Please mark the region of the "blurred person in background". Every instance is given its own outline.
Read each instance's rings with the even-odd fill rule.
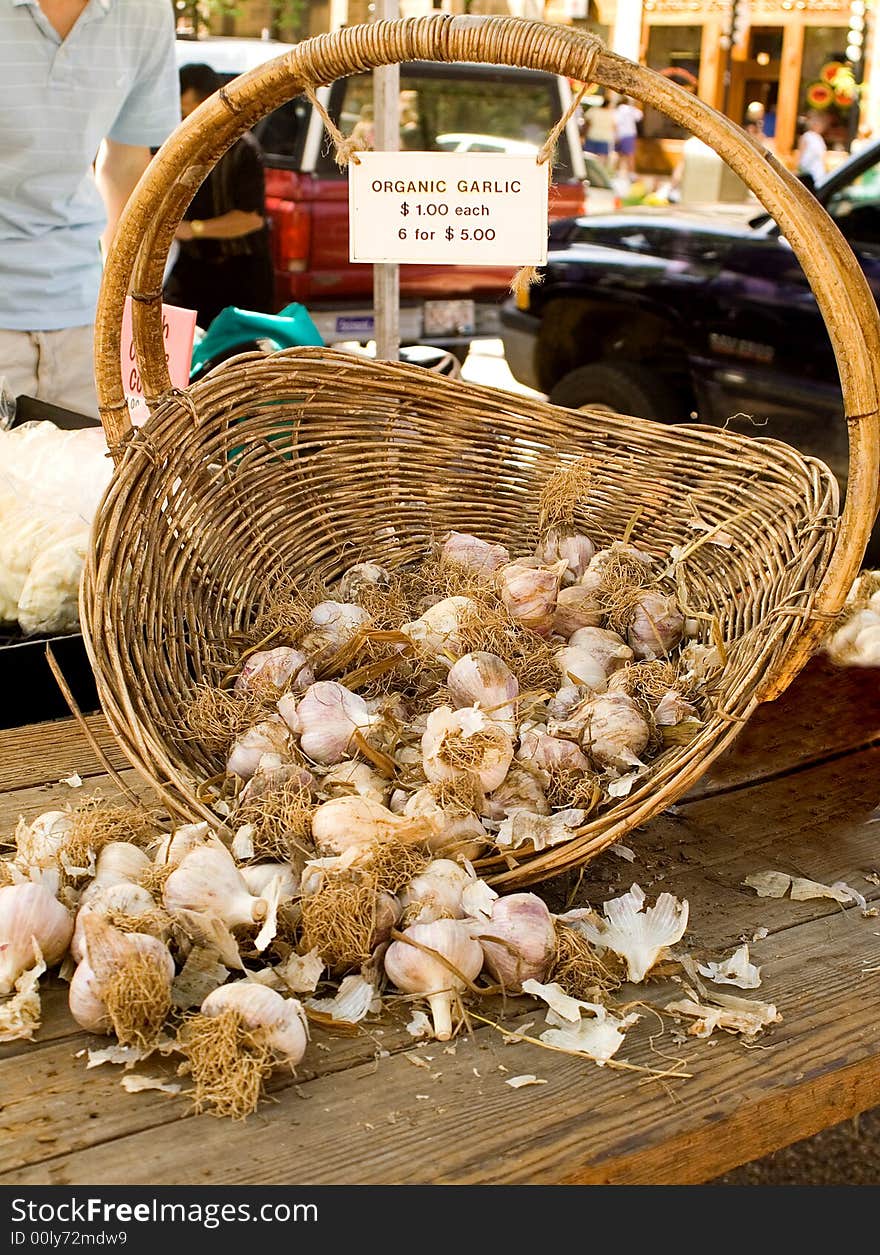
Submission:
[[[601,105],[590,108],[585,114],[586,138],[584,144],[585,151],[599,157],[609,170],[613,169],[616,137],[613,106],[610,96],[604,94]]]
[[[24,394],[89,415],[97,415],[93,357],[93,325],[102,266],[124,205],[151,158],[179,121],[173,8],[166,0],[2,0],[0,7],[0,372],[14,395]]]
[[[827,147],[824,136],[828,123],[827,117],[820,113],[813,111],[808,114],[805,121],[805,128],[799,139],[797,150],[797,176],[811,191],[824,179],[826,171],[826,159]]]
[[[635,155],[638,123],[642,122],[643,112],[629,97],[624,97],[614,109],[614,123],[616,139],[617,173],[626,178],[632,178],[635,174]]]
[[[228,305],[257,312],[275,313],[274,277],[264,204],[265,184],[260,146],[254,136],[247,131],[221,158],[197,191],[175,234],[181,249],[165,285],[165,302],[197,311],[199,326],[206,329],[217,314]],[[184,119],[223,85],[217,73],[207,64],[193,63],[181,67],[179,78],[181,110]]]

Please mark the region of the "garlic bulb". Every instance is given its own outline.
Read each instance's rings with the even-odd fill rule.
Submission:
[[[409,638],[419,653],[448,666],[463,653],[461,633],[466,614],[476,612],[476,605],[470,598],[462,596],[447,597],[430,607],[417,619],[402,625],[401,632]]]
[[[554,922],[547,907],[541,899],[529,892],[500,897],[494,902],[491,918],[475,935],[480,942],[485,958],[485,966],[497,982],[509,992],[519,993],[524,980],[533,979],[544,982],[554,956],[556,947],[556,934]]]
[[[97,859],[94,879],[82,894],[80,902],[87,901],[94,892],[112,885],[123,883],[135,883],[143,873],[152,866],[151,860],[143,850],[129,842],[110,842],[100,850]]]
[[[633,652],[620,635],[610,630],[597,627],[586,627],[576,631],[569,640],[569,646],[590,652],[602,666],[606,676],[621,668],[632,660]]]
[[[583,708],[579,708],[582,727],[581,746],[597,766],[619,770],[643,765],[638,756],[647,747],[650,737],[649,726],[633,700],[621,691],[614,691],[599,696],[585,703]]]
[[[162,920],[155,900],[148,890],[139,885],[125,881],[99,886],[86,900],[84,896],[77,914],[69,951],[75,962],[79,963],[84,957],[84,931],[85,921],[90,914],[99,914],[106,918],[124,916],[133,920],[144,916],[144,925],[136,930],[166,939],[167,933],[165,926],[168,917]]]
[[[592,541],[584,535],[564,529],[553,528],[540,541],[536,550],[536,558],[545,565],[549,565],[564,558],[568,566],[562,577],[567,584],[580,578],[586,570],[596,551]]]
[[[569,645],[558,649],[554,655],[554,663],[560,671],[564,685],[584,688],[596,693],[604,691],[607,686],[606,673],[599,659],[587,649]]]
[[[543,773],[557,771],[588,772],[591,764],[573,741],[552,736],[539,727],[532,727],[522,734],[516,756],[517,760],[531,765]]]
[[[73,929],[73,918],[49,890],[39,883],[25,882],[0,887],[0,995],[10,994],[22,973],[35,965],[41,955],[47,967],[52,967],[62,959],[68,947]]]
[[[563,559],[546,567],[536,561],[521,559],[510,563],[498,570],[497,577],[501,598],[511,615],[525,627],[539,635],[546,636],[552,631],[554,611],[562,577],[567,568],[567,560]]]
[[[627,631],[627,640],[637,659],[650,659],[665,658],[681,642],[684,626],[684,619],[673,597],[653,590],[646,590],[637,603],[634,614]]]
[[[236,692],[249,691],[262,686],[267,686],[281,692],[290,687],[299,692],[314,682],[314,675],[304,654],[290,647],[282,646],[266,651],[258,651],[249,656],[245,662],[234,686]]]
[[[513,738],[516,734],[516,703],[519,693],[519,684],[509,667],[495,654],[479,651],[463,655],[454,663],[447,676],[446,684],[456,708],[476,706],[504,729]]]
[[[59,857],[62,849],[72,832],[74,815],[68,811],[47,811],[28,824],[22,816],[15,831],[16,850],[15,861],[19,866],[45,868],[59,865]]]
[[[421,743],[423,768],[428,781],[435,783],[454,780],[467,774],[477,779],[484,793],[489,793],[501,786],[513,757],[513,741],[504,730],[476,708],[454,711],[445,705],[429,713]]]
[[[314,683],[297,703],[296,712],[302,752],[314,762],[324,765],[336,764],[357,752],[356,733],[364,734],[381,721],[379,716],[371,714],[362,698],[338,682],[325,682]]]
[[[388,571],[380,565],[370,562],[354,564],[344,572],[339,581],[339,592],[343,603],[357,603],[360,595],[365,589],[387,586],[391,579]]]
[[[197,848],[185,856],[168,878],[163,889],[164,905],[173,914],[179,911],[190,911],[219,918],[228,928],[253,924],[264,919],[267,912],[266,900],[250,893],[229,852],[219,843]]]
[[[478,975],[483,963],[483,953],[479,943],[471,937],[467,922],[441,918],[433,923],[415,924],[405,929],[402,935],[439,954],[457,970],[457,975],[436,958],[402,940],[393,941],[383,958],[386,975],[401,992],[426,996],[430,1006],[436,1039],[444,1041],[452,1037],[452,1006],[457,993]]]
[[[399,895],[407,920],[412,923],[429,923],[442,918],[462,919],[467,914],[462,905],[462,893],[472,878],[466,869],[460,864],[447,859],[435,859],[406,885]]]
[[[244,1026],[275,1052],[280,1062],[293,1068],[303,1059],[308,1041],[308,1025],[302,1004],[296,998],[285,998],[265,985],[249,980],[239,980],[212,990],[201,1004],[201,1013],[209,1017],[216,1017],[228,1011],[234,1011],[240,1016]]]
[[[334,601],[324,601],[315,606],[310,615],[311,629],[301,641],[301,649],[316,667],[326,665],[338,651],[372,623],[370,617],[360,606]]]
[[[261,755],[256,771],[243,787],[238,799],[241,805],[257,800],[281,788],[288,782],[295,782],[303,791],[312,792],[316,785],[315,777],[301,765],[295,762],[283,760],[279,754],[269,752]],[[290,694],[290,701],[295,704],[295,698]]]
[[[349,760],[333,766],[321,779],[321,792],[329,797],[351,795],[368,798],[383,805],[388,797],[390,783],[366,763]]]
[[[209,833],[207,821],[194,824],[182,825],[150,847],[150,852],[156,865],[170,864],[178,865],[185,856],[193,850],[202,846],[211,844],[217,839]]]
[[[245,780],[249,780],[257,770],[263,755],[269,753],[277,754],[283,761],[290,761],[291,740],[289,731],[283,719],[275,714],[251,727],[234,742],[226,763],[226,770],[229,775],[236,775]]]
[[[596,552],[587,570],[602,573],[612,560],[624,561],[637,571],[641,570],[647,575],[653,566],[654,561],[651,555],[631,545],[620,542],[614,542],[607,548]]]
[[[291,864],[275,862],[248,865],[240,869],[240,874],[249,892],[259,898],[277,879],[279,900],[289,900],[296,896],[299,890],[299,877]]]
[[[552,627],[555,634],[568,638],[581,627],[601,625],[605,617],[605,610],[597,598],[597,591],[601,582],[601,575],[595,575],[589,583],[581,582],[560,589],[554,610]]]
[[[488,818],[494,820],[502,820],[515,810],[525,810],[542,815],[550,814],[550,806],[545,795],[539,774],[530,763],[514,762],[511,766],[502,785],[485,800],[483,814]]]
[[[593,695],[591,690],[570,685],[566,685],[559,689],[555,695],[546,702],[545,706],[549,721],[559,723],[569,719],[573,711],[587,699]]]
[[[426,839],[435,832],[436,824],[429,819],[409,818],[394,814],[384,806],[368,798],[350,795],[331,799],[318,807],[312,817],[312,837],[317,847],[341,854],[353,847],[362,847],[391,838],[406,840]]]
[[[473,859],[479,857],[487,844],[485,831],[476,815],[454,806],[441,807],[428,786],[418,790],[407,799],[401,813],[406,817],[416,821],[422,820],[425,826],[424,840],[431,851],[448,850],[460,859]]]
[[[446,539],[441,552],[442,559],[456,563],[469,569],[489,576],[502,566],[509,562],[509,552],[503,545],[490,543],[470,534],[452,531]]]
[[[79,1025],[88,1031],[98,1033],[115,1032],[122,1044],[136,1042],[148,1033],[156,1034],[171,1007],[171,986],[175,972],[174,963],[165,944],[153,936],[139,933],[123,933],[108,923],[98,913],[89,913],[83,922],[83,944],[85,956],[76,968],[69,986],[68,1000],[71,1013]],[[127,973],[137,970],[137,976],[128,988]]]

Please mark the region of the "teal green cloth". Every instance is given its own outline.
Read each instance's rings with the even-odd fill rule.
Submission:
[[[264,342],[272,351],[295,346],[323,346],[324,342],[306,308],[299,303],[291,303],[274,315],[227,307],[214,318],[204,336],[193,348],[190,377],[194,376],[210,361],[235,349],[256,341]]]

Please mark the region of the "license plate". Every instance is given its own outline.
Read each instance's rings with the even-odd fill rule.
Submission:
[[[424,336],[458,335],[462,336],[474,334],[475,328],[475,306],[473,300],[449,300],[445,301],[429,301],[424,303]]]

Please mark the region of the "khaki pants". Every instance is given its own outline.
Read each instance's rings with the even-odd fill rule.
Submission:
[[[97,399],[93,370],[93,325],[50,331],[32,332],[0,329],[0,377],[6,376],[7,385],[13,396],[26,395],[87,415],[98,417]]]

